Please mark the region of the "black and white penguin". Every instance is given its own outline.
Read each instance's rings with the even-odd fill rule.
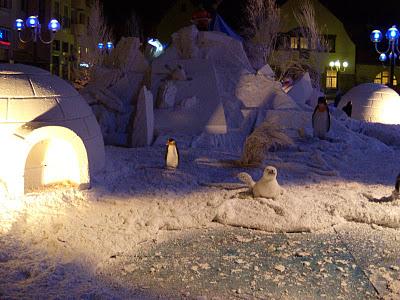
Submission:
[[[400,173],[399,173],[396,179],[395,185],[395,189],[394,190],[392,193],[392,200],[396,200],[400,198]]]
[[[319,97],[317,106],[316,106],[312,115],[312,124],[314,132],[314,136],[323,139],[325,138],[327,133],[330,129],[330,115],[328,105],[325,97]]]
[[[347,116],[351,117],[352,113],[352,103],[353,102],[349,101],[348,102],[342,109],[347,115]]]
[[[165,159],[165,164],[166,168],[177,168],[179,163],[179,153],[177,145],[175,140],[171,138],[169,138],[166,144]]]

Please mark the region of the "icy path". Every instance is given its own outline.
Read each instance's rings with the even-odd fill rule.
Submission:
[[[107,147],[107,170],[95,179],[92,190],[86,191],[63,190],[28,196],[23,199],[1,200],[0,207],[0,297],[19,298],[30,295],[73,295],[84,298],[96,295],[122,297],[126,291],[120,288],[118,292],[112,287],[115,283],[103,284],[100,278],[118,256],[135,254],[145,243],[163,241],[166,231],[214,227],[216,222],[274,232],[317,231],[351,221],[393,228],[397,231],[400,226],[400,200],[386,203],[371,203],[363,194],[367,193],[377,198],[390,195],[395,177],[400,169],[400,151],[396,150],[384,152],[372,149],[348,149],[341,143],[322,141],[307,141],[292,149],[274,153],[275,157],[268,162],[278,167],[278,180],[286,190],[284,197],[278,201],[252,198],[246,194],[246,189],[230,189],[232,183],[239,184],[235,177],[238,172],[247,171],[257,178],[261,173],[261,169],[240,169],[229,167],[222,161],[237,158],[229,154],[207,150],[181,149],[182,163],[178,170],[170,171],[162,169],[163,147],[153,147],[141,149],[131,149]]]

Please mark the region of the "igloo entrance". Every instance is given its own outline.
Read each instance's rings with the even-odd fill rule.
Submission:
[[[24,180],[24,191],[25,193],[40,189],[58,185],[77,186],[80,184],[80,179],[79,162],[74,149],[71,144],[64,140],[55,138],[47,140],[41,141],[32,148],[26,160]]]
[[[70,186],[82,188],[89,185],[88,159],[85,147],[81,139],[75,133],[68,129],[61,127],[51,126],[38,129],[39,134],[36,134],[29,144],[31,146],[25,160],[24,177],[24,193],[32,192],[50,188],[54,188],[62,186]]]

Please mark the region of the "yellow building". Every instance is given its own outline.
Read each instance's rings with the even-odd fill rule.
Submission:
[[[51,73],[55,74],[65,79],[72,80],[74,69],[78,67],[80,55],[79,38],[86,33],[88,18],[90,1],[82,0],[51,0],[51,8],[52,16],[60,21],[62,30],[57,33],[52,44],[50,69]]]
[[[318,27],[323,35],[328,47],[324,53],[311,49],[310,42],[303,38],[300,33],[301,29],[293,13],[298,10],[303,1],[297,0],[287,0],[281,7],[281,16],[282,22],[280,36],[284,36],[288,42],[286,44],[286,48],[279,51],[288,51],[297,50],[299,55],[306,61],[311,61],[318,63],[317,67],[324,75],[320,86],[328,92],[334,92],[339,89],[345,91],[352,87],[355,83],[355,79],[356,63],[355,59],[356,49],[355,45],[350,38],[342,22],[317,0],[310,0],[315,12],[315,17]],[[328,66],[331,61],[348,62],[347,68],[341,67],[339,71],[334,67]]]

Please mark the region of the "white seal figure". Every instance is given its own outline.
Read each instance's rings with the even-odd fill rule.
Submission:
[[[175,140],[171,138],[169,138],[166,144],[165,160],[165,164],[167,168],[177,168],[179,163],[179,153],[177,145]]]
[[[264,170],[263,176],[259,181],[255,182],[249,174],[244,172],[238,174],[238,179],[247,184],[251,189],[254,197],[258,197],[269,198],[275,199],[282,195],[284,190],[279,184],[276,179],[277,175],[277,169],[272,166],[267,166]]]

